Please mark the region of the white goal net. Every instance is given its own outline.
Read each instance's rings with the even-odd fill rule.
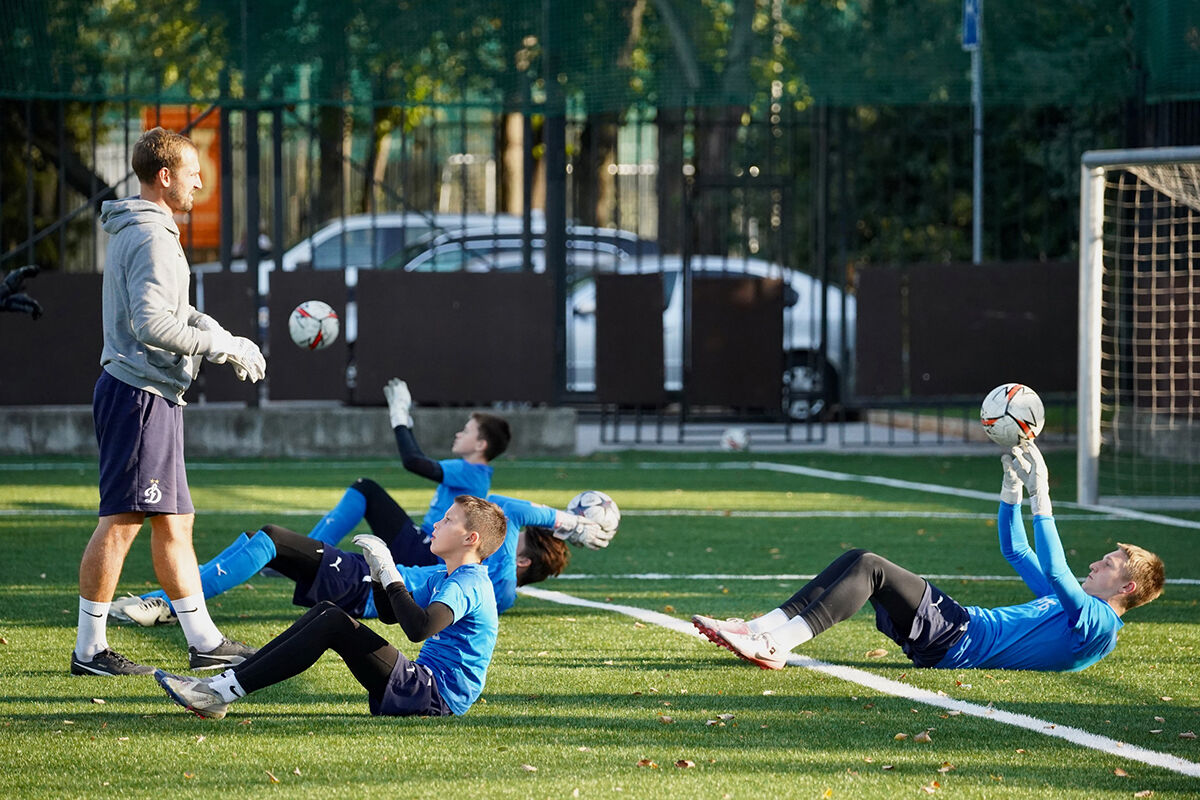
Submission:
[[[1079,369],[1078,408],[1079,414],[1078,501],[1171,507],[1200,507],[1200,148],[1157,148],[1144,150],[1092,151],[1083,156],[1081,195]]]

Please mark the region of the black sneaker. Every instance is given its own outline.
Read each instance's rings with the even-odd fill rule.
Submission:
[[[189,647],[189,665],[192,670],[199,670],[220,669],[240,664],[247,658],[255,653],[256,649],[237,641],[223,638],[220,644],[212,650],[205,652],[200,652],[194,647]]]
[[[136,663],[109,648],[99,652],[89,661],[81,661],[73,650],[70,665],[70,673],[76,675],[103,675],[107,676],[126,675],[150,675],[154,673],[154,668]]]

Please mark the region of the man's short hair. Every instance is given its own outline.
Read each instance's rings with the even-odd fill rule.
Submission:
[[[484,412],[473,412],[470,418],[476,421],[479,431],[479,435],[486,443],[484,454],[485,459],[490,461],[500,456],[507,448],[511,440],[511,434],[508,422],[502,417]]]
[[[160,170],[166,166],[173,174],[182,162],[185,149],[195,149],[194,143],[187,137],[160,127],[155,127],[143,133],[134,145],[131,158],[131,166],[141,183],[152,184]]]
[[[506,535],[507,521],[505,514],[498,505],[479,497],[468,495],[459,495],[453,502],[463,507],[466,530],[477,532],[480,536],[478,551],[480,559],[486,558],[498,550],[503,543]]]
[[[570,560],[570,552],[566,543],[554,536],[552,531],[547,527],[525,527],[523,554],[530,559],[530,564],[518,573],[518,586],[544,581],[547,577],[557,576],[564,571]]]
[[[1117,543],[1118,548],[1126,554],[1128,559],[1125,569],[1125,576],[1136,584],[1136,589],[1131,593],[1123,596],[1125,600],[1124,609],[1128,610],[1150,602],[1162,594],[1165,581],[1165,569],[1162,561],[1157,555],[1138,546],[1124,543]]]

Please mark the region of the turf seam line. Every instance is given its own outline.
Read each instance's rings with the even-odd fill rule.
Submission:
[[[812,574],[758,574],[707,573],[691,574],[648,573],[599,574],[579,573],[561,573],[554,580],[720,580],[775,581],[792,583],[811,580],[816,576]],[[923,578],[934,580],[945,581],[984,582],[1024,582],[1018,575],[921,574]],[[1186,578],[1168,578],[1164,582],[1169,585],[1200,585],[1200,579]]]
[[[960,700],[879,676],[856,668],[836,665],[793,653],[788,656],[787,664],[819,672],[893,696],[963,714],[998,722],[1067,741],[1080,746],[1194,777],[1200,777],[1200,763],[1188,761],[1173,755],[1136,746],[1076,728],[1061,725],[1027,715]],[[563,605],[569,605],[615,612],[652,624],[707,641],[690,623],[662,613],[626,605],[593,601],[559,592],[525,586],[517,590],[519,594]]]

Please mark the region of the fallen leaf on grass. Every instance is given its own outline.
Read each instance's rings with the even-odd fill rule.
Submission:
[[[658,769],[658,764],[653,761],[649,759],[642,759],[637,762],[636,766],[654,769]]]
[[[770,696],[774,694],[774,690],[764,690],[762,693],[763,696]]]
[[[279,778],[274,775],[270,770],[265,770],[267,775],[270,783],[275,784],[280,783]]]
[[[721,720],[717,719],[710,719],[705,721],[706,726],[717,726],[724,727],[725,723]]]
[[[1152,729],[1148,731],[1151,734],[1159,734],[1163,732],[1163,729]]]
[[[1027,751],[1023,748],[1017,748],[1015,752],[1019,754],[1025,754]]]
[[[1171,702],[1174,698],[1170,696],[1161,696],[1160,699],[1165,702]]]
[[[639,622],[634,622],[633,625],[634,628],[644,628],[647,626],[643,623]]]
[[[1152,790],[1142,790],[1134,793],[1134,798],[1146,798],[1150,797],[1154,794]]]
[[[822,800],[830,800],[833,796],[833,792],[831,788],[824,789],[822,796]]]
[[[0,645],[6,645],[9,643],[6,637],[4,637],[0,636]]]
[[[723,713],[717,715],[718,719],[724,720],[728,721],[734,719],[734,714],[730,713]]]
[[[887,655],[888,651],[882,648],[878,648],[869,651],[864,655],[868,658],[881,658]]]
[[[1156,722],[1160,722],[1161,723],[1165,722],[1165,718],[1164,718],[1160,716],[1155,716],[1154,719]]]
[[[1129,777],[1128,773],[1123,769],[1118,767],[1113,770],[1113,774],[1118,777]]]
[[[898,733],[894,735],[894,740],[901,741],[905,740],[909,738],[909,734],[905,733]]]
[[[931,743],[932,741],[930,734],[931,733],[927,730],[916,734],[913,738],[913,742],[924,743]]]
[[[301,776],[301,772],[299,768],[297,767],[292,770],[293,774],[297,776]]]
[[[184,779],[190,779],[194,778],[194,773],[190,772],[184,772],[183,775]]]
[[[938,791],[941,787],[940,783],[936,781],[933,781],[929,784],[925,785],[920,788],[928,794],[933,794]]]
[[[949,762],[943,762],[937,771],[942,774],[944,774],[954,770],[956,766]]]
[[[663,724],[672,724],[674,721],[672,717],[670,716],[659,714],[659,721]]]
[[[1193,731],[1189,731],[1183,732],[1179,734],[1179,739],[1196,739],[1196,735]]]
[[[196,744],[203,742],[207,738],[203,735],[199,735],[196,739]]]
[[[695,764],[692,760],[680,759],[675,762],[675,766],[682,769],[691,768],[695,766]]]
[[[106,702],[104,699],[100,698],[92,698],[91,701],[94,704],[105,704]]]
[[[537,767],[529,764],[522,764],[521,767],[524,771],[529,772],[535,772],[539,769]]]
[[[888,771],[894,770],[895,769],[894,765],[888,764],[887,765],[883,765],[881,766],[881,770]]]

